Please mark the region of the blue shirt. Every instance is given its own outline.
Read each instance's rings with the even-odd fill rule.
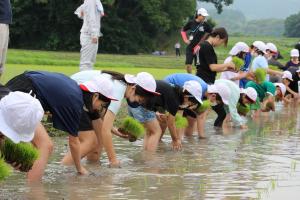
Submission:
[[[78,131],[81,114],[83,110],[83,105],[84,105],[82,92],[78,85],[75,81],[64,75],[59,73],[48,72],[42,71],[30,71],[24,73],[32,82],[37,98],[41,103],[45,111],[49,111],[52,115],[53,123],[53,127],[54,127],[60,130],[65,131],[74,136],[78,136]]]
[[[246,55],[244,59],[245,64],[244,65],[240,70],[245,72],[249,71],[250,64],[251,62],[252,56],[250,52],[249,52],[247,53],[246,54]]]
[[[5,24],[11,24],[12,22],[12,12],[11,7],[10,0],[0,0],[0,23]]]
[[[200,84],[202,88],[202,98],[204,97],[207,90],[207,83],[205,83],[202,79],[197,76],[191,74],[183,73],[175,73],[177,74],[172,74],[164,78],[165,81],[171,84],[176,85],[182,87],[186,81],[194,80],[200,83]]]

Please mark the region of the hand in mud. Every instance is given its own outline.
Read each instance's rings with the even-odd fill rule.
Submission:
[[[23,172],[27,172],[31,170],[31,167],[30,167],[24,168],[26,167],[22,166],[23,165],[15,162],[14,161],[11,165],[15,170]]]
[[[110,162],[109,167],[112,168],[121,168],[121,164],[119,160],[114,160]]]
[[[88,170],[87,170],[83,167],[82,166],[79,172],[78,170],[78,174],[81,175],[88,175],[89,174]]]
[[[177,139],[178,140],[172,141],[172,146],[173,150],[177,150],[178,151],[182,149],[182,147],[181,140]]]
[[[127,139],[129,138],[129,135],[124,133],[119,129],[114,129],[114,131],[112,131],[113,134],[122,138]]]

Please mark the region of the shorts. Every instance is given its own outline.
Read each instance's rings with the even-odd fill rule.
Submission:
[[[89,131],[93,130],[92,121],[89,116],[87,112],[85,111],[83,111],[81,115],[80,121],[79,123],[79,127],[78,131],[80,132],[81,131]]]
[[[156,115],[155,112],[151,111],[150,111],[146,109],[141,106],[139,106],[135,108],[128,106],[128,110],[129,116],[130,116],[134,118],[139,121],[139,122],[144,123],[155,120],[156,119]]]
[[[193,50],[191,48],[187,47],[186,50],[186,59],[185,64],[188,65],[192,65],[196,58],[194,54],[193,55]]]

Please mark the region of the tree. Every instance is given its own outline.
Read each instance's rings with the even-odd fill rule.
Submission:
[[[295,14],[288,17],[285,21],[285,35],[289,37],[300,37],[300,12],[297,14]]]
[[[203,2],[213,3],[215,6],[218,12],[219,13],[220,13],[224,10],[223,9],[224,6],[228,6],[233,3],[233,0],[196,0],[200,2],[202,1]]]

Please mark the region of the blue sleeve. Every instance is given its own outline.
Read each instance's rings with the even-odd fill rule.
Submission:
[[[250,66],[252,57],[250,53],[247,53],[245,59],[245,65],[242,67],[242,71],[248,71]]]

